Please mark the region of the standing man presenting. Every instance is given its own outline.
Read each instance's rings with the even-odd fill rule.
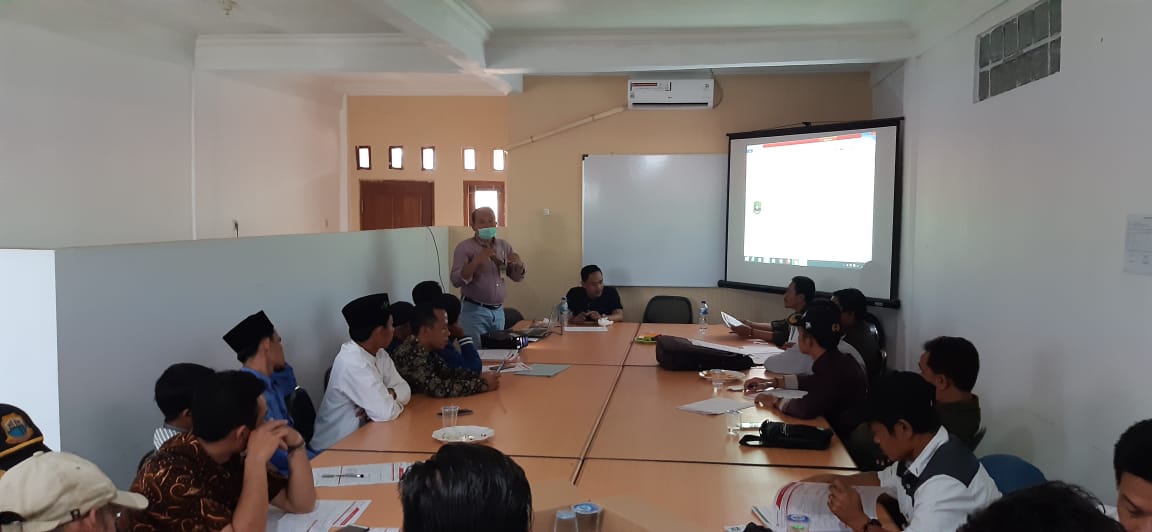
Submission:
[[[526,272],[524,264],[507,241],[496,238],[497,219],[492,208],[482,207],[471,212],[471,225],[475,233],[474,237],[459,243],[454,252],[451,275],[452,284],[460,289],[463,301],[460,319],[461,326],[466,334],[472,337],[475,344],[480,345],[482,334],[505,329],[503,304],[506,292],[504,274],[514,282],[522,281]]]

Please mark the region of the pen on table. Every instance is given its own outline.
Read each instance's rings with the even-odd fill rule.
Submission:
[[[364,478],[364,474],[326,474],[321,476],[323,478]]]
[[[506,366],[509,360],[509,359],[506,358],[500,365],[496,370],[497,375],[498,374],[502,372],[502,371]]]

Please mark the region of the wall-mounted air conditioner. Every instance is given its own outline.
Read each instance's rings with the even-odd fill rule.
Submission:
[[[628,80],[628,109],[707,109],[713,107],[714,97],[714,79],[695,79],[669,80]]]

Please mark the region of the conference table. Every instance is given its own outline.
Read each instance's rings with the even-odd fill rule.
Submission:
[[[367,424],[312,460],[315,467],[420,461],[428,458],[441,446],[430,434],[441,426],[440,406],[457,405],[474,413],[460,417],[457,424],[487,426],[496,432],[486,443],[509,455],[523,467],[532,486],[559,482],[574,486],[582,498],[597,500],[622,496],[657,509],[680,521],[711,530],[752,521],[751,506],[768,504],[779,489],[790,482],[825,472],[847,472],[856,468],[838,437],[827,451],[748,448],[738,445],[739,436],[727,435],[724,416],[707,416],[679,410],[677,406],[713,397],[712,383],[693,372],[674,372],[657,368],[654,345],[634,342],[638,334],[669,334],[737,346],[748,343],[715,324],[702,334],[696,325],[615,323],[607,331],[552,334],[519,351],[521,360],[528,364],[566,364],[570,367],[551,377],[502,375],[499,391],[458,398],[415,396],[398,420]],[[364,526],[398,527],[402,520],[396,484],[317,488],[321,499],[373,501],[358,523]],[[771,420],[827,427],[825,419],[801,420],[785,416],[776,410],[751,407],[742,412],[744,422]],[[742,393],[723,390],[721,396],[740,400]],[[763,375],[763,369],[753,368],[747,376]]]

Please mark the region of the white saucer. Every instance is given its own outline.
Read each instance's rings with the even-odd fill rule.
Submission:
[[[432,437],[437,440],[444,443],[457,442],[463,442],[468,443],[485,441],[491,438],[495,433],[494,429],[478,426],[456,426],[454,427],[442,428],[437,430],[432,433]]]

